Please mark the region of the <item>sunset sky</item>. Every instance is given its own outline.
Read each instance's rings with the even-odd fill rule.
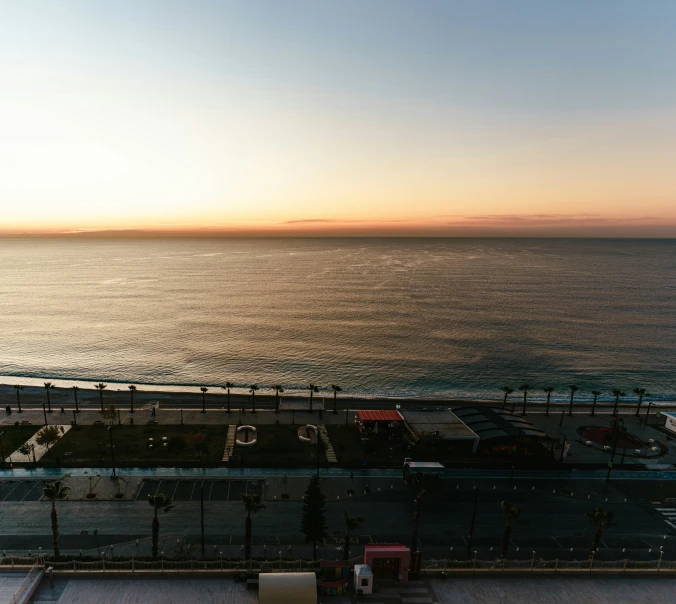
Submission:
[[[529,235],[676,236],[676,1],[579,0],[305,1],[30,1],[0,0],[0,234],[117,230],[262,234]]]

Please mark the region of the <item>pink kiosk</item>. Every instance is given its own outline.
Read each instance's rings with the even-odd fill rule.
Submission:
[[[403,583],[407,582],[410,568],[411,553],[409,548],[403,545],[397,544],[370,544],[365,546],[364,551],[364,564],[370,566],[375,576],[393,578]]]

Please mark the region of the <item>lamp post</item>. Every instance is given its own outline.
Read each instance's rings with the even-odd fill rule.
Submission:
[[[470,528],[470,531],[468,536],[467,553],[469,555],[471,551],[472,540],[473,536],[477,507],[479,492],[475,484],[474,491],[474,499],[472,513]]]
[[[561,449],[560,460],[559,458],[560,463],[563,463],[564,453],[565,447],[567,443],[567,439],[565,434],[561,433],[559,433],[563,438],[563,440],[561,445]]]
[[[116,475],[115,460],[114,453],[113,434],[112,425],[110,425],[107,429],[109,433],[110,439],[111,454],[112,464],[112,478],[116,480]]]
[[[203,480],[200,486],[200,506],[201,528],[201,550],[204,554],[205,549],[204,540],[204,508],[203,485]]]
[[[651,402],[649,402],[647,408],[646,417],[645,415],[645,420],[644,424],[647,425],[649,417],[651,407],[653,403]]]
[[[609,481],[612,469],[615,454],[619,437],[619,432],[626,432],[626,428],[624,426],[624,420],[621,418],[613,418],[611,428],[614,434],[614,442],[610,460],[608,463],[608,469],[607,474],[606,481]]]

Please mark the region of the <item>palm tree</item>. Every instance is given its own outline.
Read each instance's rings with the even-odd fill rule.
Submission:
[[[526,412],[527,394],[531,387],[530,385],[526,383],[527,384],[522,384],[519,388],[519,390],[523,391],[524,394],[523,399],[523,405],[522,414],[526,416]]]
[[[305,387],[310,391],[310,413],[312,413],[313,409],[313,393],[315,393],[319,392],[319,387],[318,387],[313,384],[309,384],[309,385]]]
[[[571,391],[569,409],[568,415],[572,417],[572,409],[574,396],[575,392],[579,389],[578,386],[573,384],[569,386],[569,387]]]
[[[615,403],[613,411],[613,415],[616,415],[619,402],[619,398],[626,395],[625,393],[618,389],[614,389],[613,388],[612,393],[615,397]]]
[[[638,395],[638,401],[636,413],[637,418],[639,415],[640,409],[642,402],[644,396],[649,396],[651,395],[647,392],[645,388],[636,388],[632,390],[634,391],[633,392]]]
[[[550,401],[551,395],[555,388],[551,387],[546,387],[542,390],[547,394],[546,405],[546,411],[545,415],[548,416],[549,412]]]
[[[60,479],[56,481],[48,484],[43,489],[44,496],[51,501],[51,520],[55,560],[59,560],[60,555],[59,542],[59,536],[58,517],[55,504],[57,500],[63,499],[66,495],[70,487],[63,485]]]
[[[230,382],[226,382],[224,387],[223,388],[227,390],[227,412],[229,413],[231,412],[230,401],[230,389],[234,387],[234,384]]]
[[[127,386],[130,391],[131,402],[130,413],[134,413],[135,412],[134,407],[134,394],[137,389],[136,385],[131,385]]]
[[[435,488],[438,484],[438,478],[430,474],[414,474],[412,484],[418,490],[414,499],[414,507],[413,528],[411,552],[412,556],[411,563],[418,564],[418,559],[419,555],[418,548],[419,539],[418,539],[420,520],[422,509],[422,496],[427,490]]]
[[[52,413],[50,395],[50,390],[53,388],[53,384],[50,382],[45,382],[44,384],[44,388],[46,389],[48,408],[48,412]]]
[[[587,516],[591,522],[593,522],[596,526],[591,545],[590,552],[590,560],[592,559],[597,549],[598,544],[602,537],[603,532],[607,525],[611,523],[613,519],[613,513],[607,510],[602,506],[598,505],[592,510],[587,512]]]
[[[358,530],[362,526],[365,521],[364,517],[358,516],[350,516],[347,511],[344,512],[345,520],[345,524],[346,532],[344,552],[344,559],[345,561],[349,560],[349,556],[351,535],[354,531]]]
[[[150,505],[154,510],[154,517],[152,523],[152,556],[157,559],[158,553],[159,529],[158,509],[162,509],[166,513],[173,507],[171,504],[171,498],[163,493],[159,493],[155,495],[149,495],[148,500]]]
[[[242,494],[243,503],[247,514],[245,522],[245,560],[251,559],[252,531],[252,515],[266,508],[265,504],[261,503],[259,494]]]
[[[24,385],[14,385],[14,387],[16,391],[17,398],[18,412],[22,414],[21,402],[20,395],[20,391],[24,389]]]
[[[506,406],[507,400],[509,395],[513,393],[515,391],[510,387],[506,385],[502,387],[502,391],[504,392],[503,405],[503,410]]]
[[[334,404],[333,413],[337,415],[337,393],[342,391],[341,387],[337,385],[331,385],[332,390],[333,388],[334,394]]]
[[[101,410],[102,412],[104,408],[103,405],[103,400],[102,395],[103,391],[106,387],[106,384],[102,383],[101,383],[95,385],[95,388],[100,391],[99,392],[100,398]]]
[[[253,384],[249,386],[249,390],[251,394],[252,406],[252,413],[256,413],[255,404],[255,393],[258,389],[259,391],[259,386],[257,384]]]
[[[204,387],[200,387],[200,391],[202,392],[202,403],[203,401],[202,409],[201,413],[205,413],[205,395],[208,390],[208,388]]]
[[[508,501],[502,501],[501,506],[505,517],[506,523],[503,530],[503,534],[501,552],[501,559],[503,563],[506,558],[509,546],[512,530],[512,526],[516,521],[520,514],[520,509],[514,504]]]
[[[283,393],[284,391],[283,387],[280,385],[275,385],[271,387],[271,388],[275,390],[275,413],[279,413],[280,411],[280,393]]]
[[[601,394],[601,392],[599,391],[593,390],[595,391],[591,391],[591,392],[593,396],[593,403],[592,408],[591,415],[594,416],[597,399]]]
[[[74,394],[75,406],[76,412],[79,412],[78,396],[78,392],[80,388],[81,387],[75,386],[72,387]]]

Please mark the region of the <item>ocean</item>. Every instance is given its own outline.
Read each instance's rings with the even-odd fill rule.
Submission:
[[[676,240],[417,239],[0,239],[0,376],[0,383],[29,383],[26,379],[78,380],[178,386],[237,384],[282,385],[290,393],[311,382],[325,388],[338,383],[347,395],[444,398],[501,397],[501,386],[530,383],[534,397],[543,397],[542,388],[550,385],[558,391],[554,398],[567,398],[568,384],[579,385],[578,399],[590,398],[593,388],[610,398],[611,389],[647,388],[658,400],[676,397]]]

